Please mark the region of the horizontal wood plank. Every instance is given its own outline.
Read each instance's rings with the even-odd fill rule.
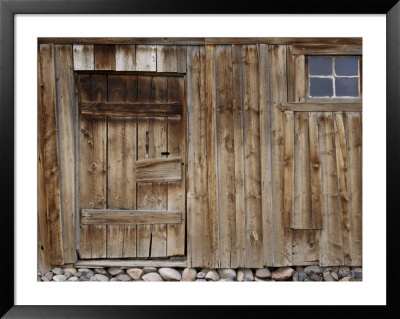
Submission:
[[[83,268],[87,267],[91,268],[116,267],[124,267],[128,268],[133,267],[144,267],[148,266],[157,267],[187,267],[188,263],[186,259],[180,260],[182,259],[176,260],[163,259],[157,260],[140,260],[112,259],[99,259],[95,260],[79,260],[73,265],[77,268]]]
[[[141,160],[136,161],[136,182],[145,182],[180,181],[182,178],[181,158],[177,158],[167,159],[162,158],[158,159]]]
[[[179,103],[126,103],[104,102],[81,102],[80,105],[81,114],[86,114],[102,116],[115,116],[122,117],[126,116],[130,117],[134,116],[143,117],[163,117],[178,116],[182,114],[182,105]]]
[[[292,51],[294,55],[333,55],[337,54],[344,55],[362,55],[362,45],[344,44],[295,44]]]
[[[161,224],[177,224],[181,223],[183,213],[174,211],[139,210],[126,210],[104,209],[82,209],[81,218],[82,225],[138,225]]]
[[[362,103],[341,103],[325,103],[324,104],[320,103],[282,103],[281,108],[282,111],[311,112],[321,112],[344,111],[362,111]]]

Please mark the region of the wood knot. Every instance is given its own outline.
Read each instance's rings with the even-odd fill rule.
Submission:
[[[97,166],[97,163],[93,162],[92,164],[91,162],[91,167],[94,168],[98,167]]]
[[[251,235],[250,236],[253,243],[254,244],[256,244],[259,240],[258,235],[256,231],[252,231]]]
[[[315,161],[312,163],[313,168],[318,169],[320,167],[320,163]]]

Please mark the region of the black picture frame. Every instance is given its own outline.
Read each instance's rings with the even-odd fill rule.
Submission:
[[[191,318],[203,318],[212,315],[222,318],[228,315],[227,307],[178,307],[164,306],[160,307],[148,306],[15,306],[14,297],[14,161],[14,14],[145,14],[205,14],[239,13],[254,14],[292,14],[312,13],[317,14],[386,14],[387,22],[387,70],[386,141],[387,151],[386,155],[387,183],[387,278],[381,278],[387,281],[387,306],[371,307],[349,307],[341,306],[319,307],[313,310],[321,310],[327,316],[344,317],[367,315],[389,317],[399,316],[396,294],[399,278],[396,268],[397,243],[399,243],[398,218],[399,206],[396,184],[399,178],[398,164],[400,160],[399,144],[400,128],[400,0],[371,0],[281,1],[265,1],[261,3],[251,0],[240,2],[208,0],[196,2],[177,0],[168,1],[152,0],[54,0],[50,1],[36,0],[0,0],[0,149],[3,153],[0,157],[0,183],[2,202],[0,241],[3,245],[1,251],[1,305],[0,314],[6,318],[138,318],[167,317],[171,316],[178,317],[185,315]],[[310,307],[274,307],[268,308],[268,316],[275,314],[287,314],[299,317],[310,316]],[[238,307],[228,309],[236,316],[247,317],[254,308]]]

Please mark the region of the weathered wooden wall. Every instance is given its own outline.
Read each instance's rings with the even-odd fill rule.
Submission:
[[[136,72],[137,76],[160,72],[164,74],[183,74],[185,81],[187,124],[187,142],[186,192],[187,226],[186,265],[202,267],[252,267],[319,264],[324,265],[362,265],[362,112],[357,105],[352,108],[341,104],[312,104],[304,98],[305,63],[303,51],[307,52],[307,44],[319,42],[303,41],[304,45],[291,46],[293,39],[279,40],[246,39],[241,41],[210,39],[204,42],[183,41],[152,43],[140,41],[130,43],[93,40],[92,45],[89,41],[70,42],[58,45],[47,39],[39,47],[39,176],[39,264],[64,264],[76,262],[75,250],[79,245],[74,238],[79,219],[77,202],[82,199],[76,170],[79,160],[76,156],[78,132],[76,128],[78,117],[76,92],[73,71],[112,72]],[[360,54],[360,40],[346,40],[344,46],[338,41],[312,48],[316,53],[333,54],[339,47],[349,54]],[[167,248],[172,253],[186,249],[180,242]],[[181,232],[180,228],[169,224],[167,232]],[[172,208],[178,201],[170,197],[167,205]],[[108,130],[112,133],[112,122],[108,122]],[[299,103],[297,109],[287,104]]]

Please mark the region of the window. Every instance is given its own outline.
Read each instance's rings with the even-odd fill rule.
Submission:
[[[308,96],[312,98],[314,97],[347,98],[356,98],[360,97],[360,60],[359,56],[308,56],[308,89]]]

